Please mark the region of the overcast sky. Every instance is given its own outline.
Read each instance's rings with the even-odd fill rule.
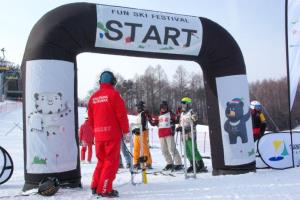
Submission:
[[[231,33],[238,43],[243,53],[247,69],[248,79],[250,82],[267,78],[272,78],[277,79],[286,76],[285,40],[284,23],[284,1],[280,0],[253,0],[249,1],[233,0],[186,0],[182,1],[166,0],[103,0],[94,1],[88,0],[87,2],[121,6],[128,7],[181,14],[205,17],[217,22]],[[65,0],[1,0],[0,23],[1,27],[0,44],[0,48],[6,48],[6,58],[20,65],[29,34],[34,24],[45,14],[49,11],[61,5],[76,2],[81,2],[83,1]],[[132,78],[136,73],[141,74],[149,66],[155,66],[159,64],[163,67],[171,79],[177,66],[181,65],[185,66],[187,70],[201,73],[201,68],[194,62],[151,59],[126,57],[85,53],[77,56],[78,68],[78,93],[81,98],[85,96],[87,91],[93,87],[98,79],[97,75],[105,68],[109,68],[113,71],[119,73],[126,78]]]

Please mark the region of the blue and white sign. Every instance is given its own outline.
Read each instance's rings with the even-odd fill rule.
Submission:
[[[293,153],[292,155],[291,135],[288,131],[284,133],[273,133],[265,134],[263,137],[262,136],[258,142],[258,151],[260,155],[262,160],[270,167],[276,169],[283,169],[293,167],[293,157],[291,156],[294,156],[294,162],[295,166],[300,166],[300,132],[293,132],[292,134],[293,146]]]

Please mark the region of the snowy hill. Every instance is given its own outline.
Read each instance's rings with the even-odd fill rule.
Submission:
[[[205,163],[208,167],[210,173],[198,174],[196,179],[189,179],[185,180],[183,174],[175,174],[176,177],[160,175],[148,175],[148,184],[133,186],[130,183],[130,175],[127,171],[118,174],[114,184],[115,189],[119,191],[120,195],[120,199],[141,200],[153,199],[157,200],[176,199],[182,200],[191,199],[227,200],[238,199],[261,199],[268,200],[283,199],[296,200],[300,199],[300,168],[284,170],[277,170],[267,169],[259,170],[255,173],[251,173],[240,175],[211,176],[211,159],[204,159]],[[25,197],[5,198],[1,198],[1,196],[12,195],[20,193],[24,183],[23,145],[22,118],[22,104],[13,102],[0,103],[0,146],[4,147],[12,156],[15,166],[14,174],[10,180],[4,184],[0,185],[0,199],[45,199],[42,196],[36,195]],[[90,194],[89,185],[96,161],[94,156],[92,164],[82,164],[81,168],[83,189],[60,189],[57,195],[48,199],[61,199],[65,200],[70,199],[74,200],[89,199],[97,199]],[[152,147],[151,152],[153,159],[153,164],[154,170],[159,170],[165,166],[165,162],[161,154],[159,147],[159,143],[155,127],[150,127],[150,131],[149,142]],[[209,140],[207,127],[198,126],[198,147],[203,155],[210,156]],[[79,125],[83,122],[86,113],[84,108],[79,108]],[[136,175],[136,179],[140,180],[140,175]],[[130,120],[134,120],[134,117],[130,116]]]

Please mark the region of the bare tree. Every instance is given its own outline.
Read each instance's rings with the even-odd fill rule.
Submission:
[[[206,99],[204,85],[203,80],[203,76],[200,74],[191,73],[190,83],[188,89],[190,96],[193,100],[193,109],[198,112],[197,113],[199,121],[202,124],[207,124],[208,122],[207,118]]]
[[[159,65],[158,64],[155,68],[155,78],[157,82],[157,91],[155,91],[155,95],[158,95],[158,101],[161,102],[162,100],[166,100],[167,95],[165,95],[165,90],[168,85],[168,79],[166,74],[162,67]]]
[[[144,101],[146,102],[147,108],[148,108],[150,112],[155,112],[156,105],[155,107],[156,100],[155,97],[156,85],[156,81],[155,77],[154,68],[151,66],[149,66],[145,71],[144,75],[143,76],[143,83],[145,94]]]
[[[175,98],[179,99],[183,97],[183,96],[187,94],[185,94],[187,90],[188,84],[187,72],[186,71],[183,67],[184,66],[178,66],[176,70],[175,75],[173,77],[173,84],[176,89],[176,91]]]
[[[269,80],[258,81],[250,85],[250,94],[251,100],[257,100],[261,102],[267,113],[268,127],[271,130],[275,130],[272,120],[278,126],[280,130],[287,129],[289,128],[289,116],[288,97],[287,78],[283,78],[278,80],[269,79]]]

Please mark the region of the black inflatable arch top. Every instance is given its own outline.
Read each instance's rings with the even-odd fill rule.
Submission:
[[[87,3],[76,3],[58,7],[45,15],[36,23],[31,32],[26,47],[22,64],[22,71],[24,83],[24,101],[23,101],[25,180],[24,190],[36,187],[39,181],[46,176],[57,176],[63,184],[76,187],[80,185],[81,177],[78,151],[77,88],[76,56],[80,53],[85,52],[165,59],[189,60],[197,62],[202,68],[204,76],[207,100],[207,110],[209,122],[213,175],[223,174],[242,173],[255,170],[254,146],[252,139],[251,121],[246,117],[247,110],[249,103],[249,93],[243,56],[239,47],[233,38],[226,30],[216,23],[206,18],[119,7],[99,5]],[[226,107],[233,105],[240,105],[241,114],[242,128],[237,126],[237,143],[229,143],[229,135],[235,134],[234,127],[225,131],[224,125],[229,119],[226,113]],[[111,46],[101,41],[116,42]],[[242,142],[240,138],[244,138]]]

